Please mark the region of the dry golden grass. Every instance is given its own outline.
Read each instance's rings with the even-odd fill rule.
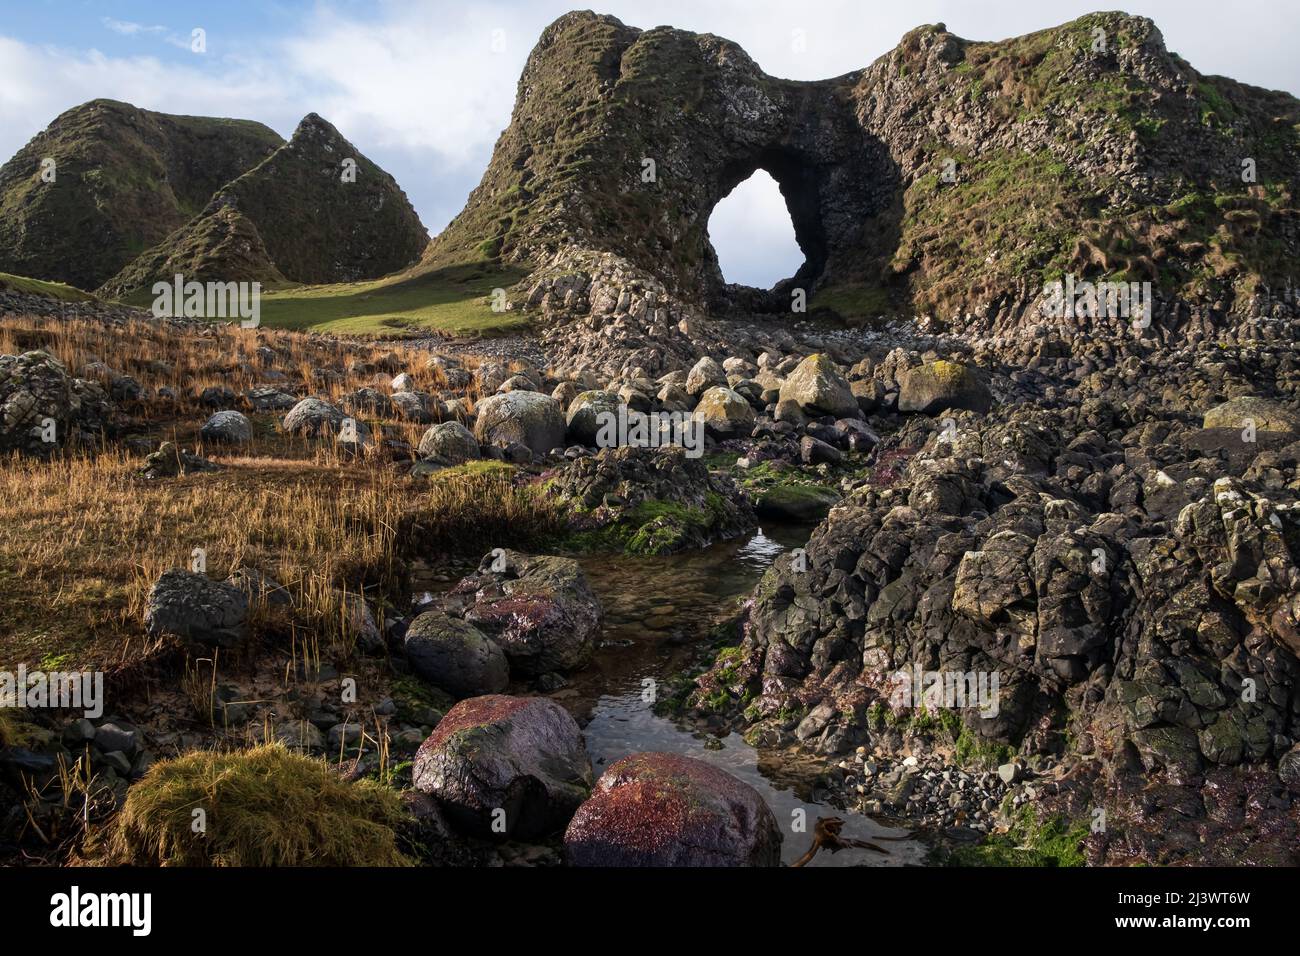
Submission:
[[[240,396],[254,386],[271,384],[293,394],[296,387],[333,402],[356,388],[380,386],[385,393],[388,381],[400,371],[411,375],[416,390],[434,392],[447,389],[442,372],[427,365],[428,352],[394,343],[350,341],[267,329],[246,330],[231,324],[185,327],[143,320],[131,320],[121,327],[86,319],[0,316],[0,355],[42,349],[55,356],[74,375],[90,362],[102,362],[117,373],[133,376],[151,394],[164,385],[176,391],[176,401],[170,404],[154,400],[131,411],[154,421],[197,418],[199,425],[211,410],[198,405],[198,397],[207,386],[227,387]],[[266,361],[257,351],[265,346],[277,352],[275,358]],[[315,369],[328,369],[338,374],[324,379],[313,374]],[[286,380],[270,380],[267,371],[284,373]],[[467,356],[464,363],[472,368],[477,361]]]
[[[0,520],[7,532],[0,540],[0,660],[37,660],[67,654],[81,664],[113,665],[151,650],[143,628],[144,605],[151,584],[164,569],[190,566],[195,547],[205,550],[208,575],[222,579],[239,566],[253,567],[277,580],[303,601],[303,618],[323,622],[333,619],[332,588],[394,587],[396,529],[415,489],[386,469],[359,464],[347,469],[307,462],[233,465],[222,471],[151,483],[136,476],[137,462],[113,455],[48,462],[11,458],[0,469]]]
[[[385,458],[378,441],[391,437],[415,446],[428,426],[368,418],[376,445],[366,457],[354,461],[331,441],[288,436],[277,427],[282,413],[253,414],[254,440],[238,449],[201,445],[197,432],[211,410],[199,406],[196,395],[210,384],[241,392],[266,381],[259,347],[275,348],[274,367],[291,377],[276,386],[333,399],[364,385],[382,387],[398,371],[411,373],[419,389],[447,393],[440,371],[427,365],[428,353],[383,343],[349,343],[310,335],[214,325],[188,329],[140,320],[119,328],[93,321],[0,317],[0,354],[45,348],[75,373],[92,360],[135,378],[150,392],[169,384],[179,396],[173,404],[154,399],[128,409],[153,440],[168,439],[219,462],[223,470],[149,482],[138,475],[141,457],[120,449],[43,461],[11,456],[0,463],[0,662],[50,662],[109,670],[145,660],[165,645],[146,635],[142,618],[149,589],[163,570],[190,566],[195,547],[205,550],[208,576],[222,580],[238,567],[251,567],[286,586],[296,602],[286,643],[296,657],[345,656],[353,636],[347,596],[400,598],[405,588],[400,559],[414,547],[429,554],[522,540],[558,529],[563,524],[536,489],[515,486],[512,469],[477,462],[433,481],[402,476]],[[253,607],[254,632],[262,634],[264,608]],[[338,373],[328,382],[313,378],[318,367]]]

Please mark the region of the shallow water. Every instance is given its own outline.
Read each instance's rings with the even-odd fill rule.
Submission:
[[[614,760],[635,752],[664,751],[689,755],[724,769],[753,786],[771,807],[784,834],[783,859],[788,864],[808,849],[816,818],[836,815],[845,821],[842,836],[867,840],[906,834],[820,800],[815,781],[825,764],[819,757],[800,762],[787,754],[754,749],[735,733],[721,739],[682,728],[656,714],[642,696],[646,681],[662,682],[691,661],[694,646],[717,617],[749,593],[766,568],[786,549],[803,545],[808,536],[807,527],[774,527],[699,551],[662,557],[601,557],[580,559],[606,613],[602,640],[589,667],[570,677],[570,686],[552,696],[574,713],[582,724],[597,776]],[[809,866],[899,865],[920,863],[925,847],[913,840],[883,843],[888,856],[864,849],[819,853]],[[791,832],[798,809],[807,823],[803,832]]]

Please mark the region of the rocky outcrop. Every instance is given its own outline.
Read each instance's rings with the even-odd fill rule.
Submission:
[[[1094,398],[1050,409],[1023,403],[986,416],[952,412],[955,429],[931,423],[920,451],[911,453],[904,432],[890,437],[886,451],[907,462],[901,472],[863,483],[815,531],[800,562],[788,555],[768,571],[756,591],[744,627],[744,664],[730,662],[702,680],[701,698],[719,691],[754,697],[745,716],[760,740],[798,740],[832,754],[894,734],[921,708],[955,715],[971,749],[1010,747],[1031,758],[1059,761],[1086,780],[1099,764],[1115,793],[1136,793],[1154,779],[1195,792],[1233,767],[1248,775],[1279,766],[1298,734],[1300,494],[1292,454],[1256,448],[1243,459],[1200,448],[1199,416],[1157,423],[1136,407]],[[926,700],[909,675],[933,673],[962,681],[964,697]],[[979,697],[974,684],[997,676],[991,697]],[[1136,373],[1125,388],[1150,388],[1149,379]]]
[[[97,383],[71,377],[62,364],[46,351],[34,351],[16,355],[0,355],[0,452],[18,451],[43,457],[70,446],[94,444],[105,432],[113,430],[117,423],[115,409],[109,397]]]
[[[700,760],[669,753],[640,753],[621,759],[609,767],[597,783],[591,798],[578,809],[564,835],[565,855],[570,865],[608,867],[637,866],[694,866],[723,867],[779,865],[782,835],[771,809],[751,786]]]
[[[569,523],[573,532],[588,536],[588,546],[644,554],[665,554],[731,537],[754,524],[749,505],[729,480],[711,475],[701,458],[691,457],[683,447],[646,448],[628,445],[602,450],[594,456],[578,458],[559,469],[545,484],[548,492],[573,508]]]
[[[608,16],[576,11],[547,26],[524,68],[511,121],[466,208],[428,248],[426,266],[486,254],[533,270],[511,298],[515,306],[581,322],[624,341],[642,334],[675,355],[675,331],[704,313],[792,313],[801,290],[812,307],[865,316],[902,311],[931,313],[958,326],[1003,333],[1048,319],[1091,333],[1130,321],[1049,314],[1041,276],[1068,274],[1082,281],[1123,273],[1148,281],[1161,271],[1153,324],[1170,329],[1203,322],[1206,311],[1247,316],[1295,315],[1285,264],[1252,238],[1262,231],[1296,255],[1295,214],[1286,198],[1300,185],[1295,156],[1300,105],[1294,97],[1200,74],[1167,48],[1155,23],[1120,13],[1097,13],[1033,34],[993,43],[962,40],[940,24],[914,29],[890,52],[862,70],[820,82],[794,82],[769,77],[734,42],[666,27],[638,31]],[[780,184],[805,261],[795,275],[769,292],[724,285],[706,228],[715,205],[758,168]],[[1243,179],[1242,157],[1253,158],[1256,182]]]

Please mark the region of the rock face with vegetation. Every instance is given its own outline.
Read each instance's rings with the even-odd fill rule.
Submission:
[[[678,317],[700,309],[790,313],[793,288],[843,315],[925,311],[959,328],[1008,329],[1041,319],[1043,284],[1066,275],[1154,282],[1158,323],[1181,328],[1292,311],[1283,296],[1296,247],[1297,99],[1200,73],[1170,50],[1150,19],[1103,12],[1019,38],[996,42],[968,42],[939,25],[917,28],[890,52],[863,70],[811,84],[770,78],[734,42],[665,27],[642,31],[593,13],[570,13],[548,26],[525,66],[512,119],[466,208],[427,250],[430,263],[487,254],[535,269],[520,287],[520,305],[632,329],[672,329]],[[758,168],[770,172],[782,189],[806,263],[769,295],[724,285],[706,228],[713,206]]]
[[[729,481],[712,476],[701,459],[690,457],[681,446],[657,449],[620,446],[572,461],[547,483],[547,492],[572,511],[570,524],[578,536],[594,546],[640,554],[665,554],[731,537],[754,524],[752,510]]]
[[[220,188],[259,164],[285,143],[269,128],[253,121],[170,115],[140,109],[125,103],[100,99],[78,106],[60,115],[0,169],[0,271],[64,282],[82,289],[96,289],[140,254],[199,213]]]
[[[403,269],[417,260],[427,244],[428,235],[395,179],[357,151],[330,123],[313,113],[302,120],[290,140],[249,170],[220,187],[193,219],[144,252],[103,285],[106,293],[122,297],[178,274],[201,281],[246,281],[314,283],[344,282],[374,278]]]

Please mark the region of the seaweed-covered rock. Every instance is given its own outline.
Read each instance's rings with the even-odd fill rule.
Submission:
[[[577,669],[589,662],[604,614],[577,561],[557,556],[531,556],[501,549],[484,557],[477,572],[463,579],[447,594],[444,607],[490,637],[503,649],[513,674],[526,677]]]
[[[753,788],[722,770],[694,758],[668,753],[639,753],[624,758],[611,765],[599,779],[590,799],[579,807],[564,835],[565,855],[571,866],[731,867],[779,865],[782,835],[771,809]]]

